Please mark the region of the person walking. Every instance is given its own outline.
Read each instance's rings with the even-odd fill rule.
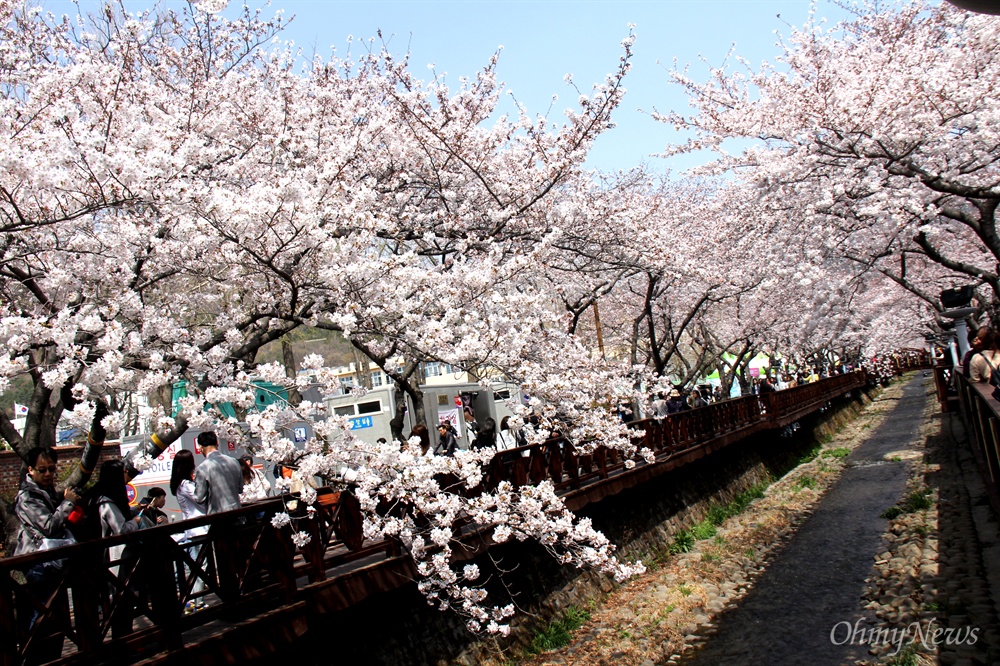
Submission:
[[[453,456],[458,447],[457,437],[450,424],[443,420],[439,425],[438,431],[439,433],[439,442],[435,452],[440,455]]]
[[[183,449],[178,451],[173,461],[170,482],[170,491],[176,498],[184,520],[200,517],[206,515],[205,506],[195,499],[195,462],[194,455],[190,450]],[[185,613],[189,614],[204,607],[206,602],[201,594],[205,586],[201,576],[197,576],[191,588],[192,599],[185,604]],[[186,544],[208,533],[210,527],[206,525],[186,529],[180,536],[179,543]],[[197,562],[202,548],[202,543],[197,543],[189,547],[191,559]],[[191,575],[191,569],[185,564],[186,574]]]
[[[204,506],[207,514],[221,513],[241,508],[240,496],[244,484],[240,463],[235,459],[225,455],[219,451],[218,438],[214,432],[202,432],[197,438],[197,443],[205,457],[204,462],[196,468],[194,500]],[[241,535],[237,532],[223,532],[213,541],[220,596],[225,600],[238,598],[240,586]],[[216,526],[222,530],[246,524],[246,518],[241,516],[232,521],[224,521]]]
[[[240,497],[244,484],[242,470],[238,461],[221,453],[218,449],[218,438],[214,432],[203,432],[197,438],[197,442],[206,460],[196,468],[194,500],[206,508],[206,513],[212,514],[241,508]]]
[[[659,417],[660,418],[668,416],[670,412],[669,411],[668,404],[662,392],[658,392],[655,399],[652,402],[650,406],[652,411],[651,416],[655,418]]]
[[[90,531],[95,537],[104,538],[138,531],[142,525],[142,512],[133,517],[129,505],[126,492],[125,468],[121,460],[107,460],[101,465],[97,481],[87,494],[89,511],[88,518],[92,526]],[[112,603],[113,615],[110,622],[114,639],[133,633],[135,597],[143,595],[141,572],[133,572],[138,563],[138,557],[134,549],[122,544],[109,547],[105,554],[105,564],[115,579],[111,586],[112,595],[118,594],[118,604]],[[131,580],[127,590],[123,589],[125,580]]]
[[[244,486],[244,488],[240,498],[242,502],[247,504],[266,499],[270,496],[272,489],[261,471],[252,466],[253,457],[248,454],[243,456],[239,460]]]
[[[477,433],[471,447],[472,449],[476,450],[485,448],[496,449],[497,439],[497,427],[494,418],[486,418]]]
[[[667,411],[668,415],[677,413],[687,409],[687,404],[681,395],[680,391],[675,388],[669,394],[669,399],[667,402]]]

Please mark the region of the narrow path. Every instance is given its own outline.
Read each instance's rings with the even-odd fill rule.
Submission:
[[[843,664],[867,657],[867,647],[849,642],[837,646],[831,639],[831,630],[840,622],[854,623],[862,614],[858,601],[863,593],[866,578],[872,571],[872,557],[878,551],[887,522],[879,515],[904,495],[908,473],[908,463],[885,461],[886,454],[907,449],[918,437],[927,398],[924,377],[914,376],[904,385],[901,398],[879,427],[850,454],[841,478],[837,481],[738,607],[716,618],[717,631],[699,650],[686,653],[680,663],[689,666],[728,664]]]

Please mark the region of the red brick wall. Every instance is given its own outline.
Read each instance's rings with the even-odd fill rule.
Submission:
[[[14,451],[0,451],[0,497],[12,501],[16,495],[20,480],[19,474],[23,463]],[[59,462],[59,477],[67,469],[79,461],[84,446],[76,445],[57,447]],[[102,450],[97,467],[105,460],[120,458],[120,451],[119,442],[115,441],[106,443]]]

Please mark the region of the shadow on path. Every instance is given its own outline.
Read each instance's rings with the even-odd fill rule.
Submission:
[[[903,496],[909,469],[907,462],[888,462],[885,454],[909,448],[918,436],[927,399],[926,378],[914,376],[904,385],[902,395],[882,424],[849,457],[842,475],[737,608],[717,618],[717,632],[706,640],[704,645],[681,660],[685,666],[716,666],[720,664],[819,665],[848,664],[868,656],[866,645],[836,644],[831,641],[831,631],[840,621],[852,624],[863,616],[860,601],[887,523],[879,515]]]

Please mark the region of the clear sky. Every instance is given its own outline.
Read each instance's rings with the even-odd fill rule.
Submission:
[[[692,157],[669,160],[651,156],[681,138],[671,127],[653,120],[648,111],[687,110],[686,98],[680,88],[670,82],[668,72],[676,58],[681,66],[690,62],[694,72],[706,73],[703,57],[713,66],[722,65],[731,47],[755,64],[773,59],[780,52],[775,31],[788,35],[790,25],[803,25],[811,8],[809,0],[531,0],[401,0],[364,2],[352,0],[273,0],[271,6],[294,18],[286,35],[306,50],[328,55],[332,46],[342,56],[346,51],[348,34],[356,39],[374,36],[379,29],[395,53],[409,52],[414,73],[430,77],[429,63],[457,87],[459,76],[472,76],[502,44],[498,76],[531,113],[547,113],[553,95],[559,95],[549,118],[561,119],[563,109],[574,104],[578,94],[563,78],[572,73],[575,85],[585,92],[615,69],[629,24],[635,24],[634,68],[626,80],[627,95],[614,117],[618,126],[600,137],[588,160],[588,166],[605,170],[627,169],[644,162],[658,171],[679,171],[705,159]],[[844,12],[825,0],[817,4],[817,15],[838,19]]]
[[[684,137],[648,116],[649,111],[687,110],[686,98],[679,87],[670,83],[668,72],[675,58],[703,79],[707,70],[700,60],[703,56],[712,67],[723,64],[731,47],[755,65],[779,55],[776,32],[789,35],[791,25],[802,26],[810,10],[809,0],[459,0],[272,0],[269,11],[280,9],[293,20],[284,36],[310,53],[314,50],[327,57],[333,48],[343,57],[348,51],[348,36],[354,36],[353,53],[361,47],[356,40],[374,37],[380,29],[394,54],[410,53],[413,72],[430,78],[429,63],[456,88],[460,76],[473,76],[502,44],[498,76],[532,114],[548,112],[553,94],[559,98],[548,117],[558,121],[564,108],[574,105],[578,93],[564,81],[564,75],[572,73],[574,82],[584,93],[615,69],[630,22],[635,25],[634,68],[626,80],[627,95],[614,117],[618,126],[600,137],[588,160],[588,166],[608,171],[629,168],[645,162],[655,170],[677,172],[705,160],[694,156],[668,160],[651,156]],[[827,0],[818,0],[816,14],[836,20],[844,13]],[[74,11],[70,0],[41,0],[46,7],[60,13]],[[127,0],[128,8],[149,7],[153,2]],[[84,10],[97,4],[96,0],[81,0]],[[243,3],[236,0],[227,11],[231,13]],[[180,6],[179,0],[168,0],[167,5]]]

